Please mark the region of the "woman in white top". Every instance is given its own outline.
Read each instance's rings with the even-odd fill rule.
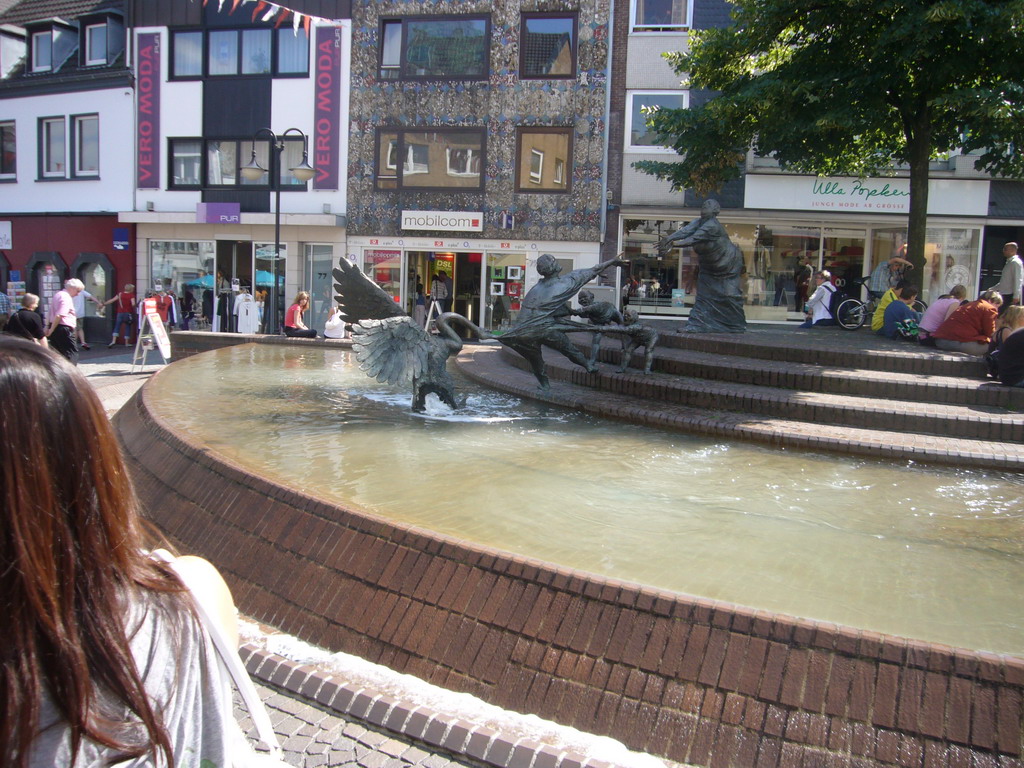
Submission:
[[[10,768],[108,765],[193,767],[228,764],[233,730],[230,692],[207,634],[180,579],[167,566],[146,553],[139,508],[110,423],[90,384],[69,362],[26,340],[4,336],[0,341],[0,432],[9,438],[0,442],[0,602],[5,608],[2,656],[5,674],[0,676],[0,765]],[[215,596],[222,628],[237,642],[233,604],[226,585],[209,562],[183,557],[179,562]]]
[[[821,270],[814,275],[816,289],[807,302],[806,309],[807,318],[800,328],[809,328],[817,326],[830,326],[836,324],[830,310],[831,297],[836,289],[830,284],[831,274],[826,270]]]

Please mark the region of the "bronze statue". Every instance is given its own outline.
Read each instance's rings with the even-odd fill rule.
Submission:
[[[617,372],[621,373],[625,371],[629,365],[634,351],[642,345],[645,349],[645,358],[643,374],[651,374],[655,347],[659,337],[658,331],[654,327],[645,325],[639,323],[639,313],[635,310],[627,309],[623,311],[624,321],[623,327],[615,332],[623,335],[621,364]]]
[[[541,389],[546,390],[550,386],[542,353],[543,345],[554,349],[589,372],[596,372],[596,366],[578,351],[566,334],[573,331],[594,330],[594,326],[569,319],[573,313],[568,303],[584,285],[610,267],[627,265],[627,261],[617,258],[603,262],[593,267],[574,270],[564,275],[560,275],[561,268],[551,254],[542,254],[537,261],[536,268],[542,279],[529,290],[523,300],[520,311],[512,327],[498,338],[501,343],[516,351],[528,361]]]
[[[422,411],[427,393],[434,392],[450,407],[457,408],[453,382],[446,370],[446,359],[461,350],[462,340],[449,324],[460,322],[482,339],[494,339],[520,353],[528,362],[542,389],[550,387],[542,355],[543,345],[555,349],[591,373],[597,368],[574,347],[566,332],[581,330],[595,330],[594,326],[571,320],[572,311],[568,303],[583,285],[610,267],[628,263],[618,259],[609,260],[594,267],[575,270],[562,277],[556,260],[549,254],[542,254],[536,263],[542,278],[524,297],[519,314],[511,328],[498,338],[457,313],[443,313],[436,321],[441,334],[434,335],[421,328],[381,289],[353,264],[342,257],[333,272],[338,303],[346,320],[352,324],[353,346],[362,370],[379,381],[394,384],[413,384],[413,409]]]
[[[623,316],[614,305],[606,301],[596,301],[593,292],[586,290],[581,290],[577,298],[582,309],[573,312],[573,314],[588,319],[591,324],[603,326],[613,323],[623,325]],[[589,365],[595,365],[598,355],[603,334],[602,330],[594,330],[592,336],[591,353],[589,359]]]
[[[412,409],[417,412],[424,410],[426,395],[432,392],[451,408],[459,407],[454,395],[454,383],[446,368],[447,359],[461,350],[464,342],[450,326],[451,321],[460,321],[478,331],[468,320],[455,313],[443,313],[434,320],[440,331],[436,336],[427,332],[402,311],[388,295],[353,264],[342,258],[337,269],[333,270],[338,294],[336,298],[345,318],[352,324],[353,349],[363,371],[380,382],[395,385],[412,384],[413,394]]]
[[[660,241],[658,251],[663,255],[672,247],[692,247],[697,254],[699,267],[695,303],[683,331],[688,332],[745,332],[746,324],[740,280],[744,267],[742,252],[730,239],[717,217],[721,207],[716,200],[706,200],[701,208],[701,216]]]

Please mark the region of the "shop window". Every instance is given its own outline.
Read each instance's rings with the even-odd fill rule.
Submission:
[[[575,78],[576,68],[576,14],[568,14],[523,13],[522,20],[520,55],[520,77],[525,79],[530,78]]]
[[[41,176],[45,178],[64,178],[66,174],[66,122],[64,117],[58,118],[45,118],[40,121]]]
[[[31,39],[31,49],[32,71],[37,72],[51,71],[52,67],[53,39],[51,30],[32,34]]]
[[[0,123],[0,180],[14,180],[16,176],[16,127],[14,121]]]
[[[484,134],[482,129],[451,129],[436,131],[404,130],[381,131],[377,135],[377,187],[381,189],[412,188],[438,188],[483,189],[483,148]]]
[[[72,117],[72,125],[74,140],[74,176],[97,176],[99,172],[99,120],[98,115],[80,115]]]
[[[674,91],[656,91],[652,92],[629,92],[627,99],[627,148],[648,150],[656,148],[661,149],[666,147],[665,143],[658,142],[654,133],[646,124],[649,112],[662,109],[684,109],[688,107],[688,92]]]
[[[380,22],[380,79],[486,79],[488,75],[490,25],[489,16],[391,19]]]
[[[529,192],[561,193],[569,191],[572,144],[571,128],[522,128],[517,130],[517,192]]]
[[[172,241],[150,240],[150,271],[153,283],[159,282],[168,290],[180,297],[184,296],[186,291],[191,292],[196,302],[195,314],[212,320],[215,292],[216,246],[215,242],[199,241]]]
[[[686,0],[632,0],[632,31],[673,31],[686,28],[688,8]]]
[[[183,78],[190,77],[201,77],[203,73],[203,33],[199,31],[191,31],[187,32],[175,32],[171,33],[172,55],[172,76]]]
[[[329,308],[334,305],[334,295],[332,271],[334,264],[334,247],[330,244],[305,244],[304,249],[304,259],[303,268],[304,278],[303,284],[311,294],[311,304],[309,314],[305,319],[307,326],[322,329],[328,317]]]
[[[107,63],[107,25],[103,23],[85,26],[85,62],[87,66],[102,65]]]

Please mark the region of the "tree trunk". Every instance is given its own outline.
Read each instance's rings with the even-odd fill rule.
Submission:
[[[926,265],[925,252],[929,188],[929,173],[931,144],[930,137],[930,125],[927,111],[922,110],[918,114],[913,126],[912,135],[908,136],[908,156],[910,168],[910,190],[907,250],[906,258],[914,265],[914,272],[908,277],[918,285],[919,290],[923,290],[922,282]]]

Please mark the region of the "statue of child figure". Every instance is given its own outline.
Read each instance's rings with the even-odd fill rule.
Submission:
[[[659,337],[657,330],[651,326],[639,324],[639,311],[626,308],[623,312],[623,327],[620,332],[624,335],[621,362],[618,372],[623,373],[629,365],[634,351],[641,346],[645,347],[645,362],[643,372],[646,375],[651,373],[655,347]]]
[[[612,303],[605,301],[596,301],[593,292],[583,289],[578,295],[578,299],[581,309],[575,310],[572,314],[588,319],[590,323],[596,326],[605,326],[611,324],[623,324],[623,318],[619,311]],[[603,332],[595,330],[592,336],[591,352],[589,362],[592,367],[596,364]]]

